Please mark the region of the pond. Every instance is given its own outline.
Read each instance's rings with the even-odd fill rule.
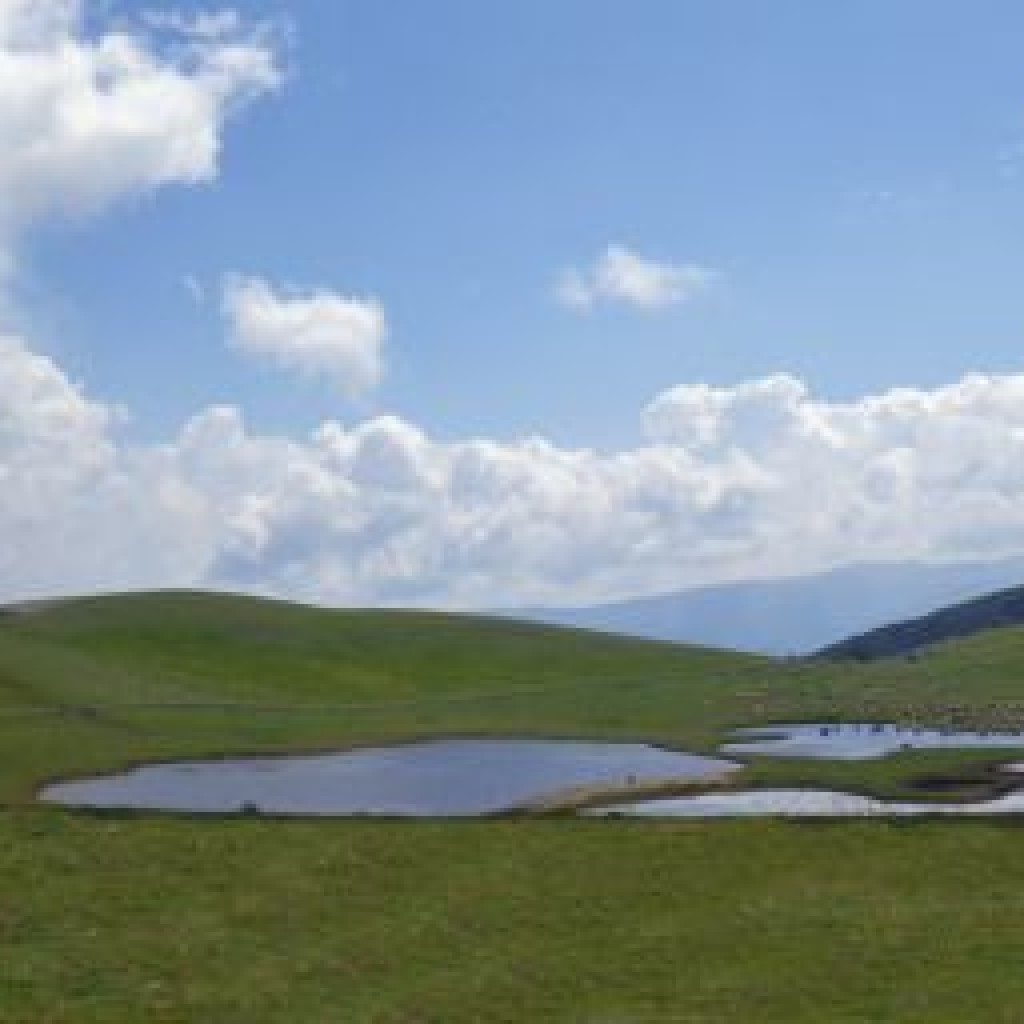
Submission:
[[[669,817],[784,816],[854,816],[942,814],[950,815],[1024,813],[1024,790],[1009,793],[993,799],[964,803],[887,802],[855,794],[826,790],[802,789],[765,789],[748,791],[712,792],[684,797],[656,799],[595,809],[587,813]],[[919,728],[875,723],[807,723],[735,730],[734,735],[745,739],[722,745],[723,753],[741,757],[766,756],[847,760],[878,758],[901,750],[948,748],[1024,748],[1024,734],[1013,732],[982,732]],[[1024,771],[1024,764],[1011,764],[1003,767],[1008,772]]]
[[[42,790],[40,799],[69,806],[219,813],[245,811],[298,815],[470,816],[498,812],[555,797],[576,787],[712,780],[739,766],[736,762],[634,743],[609,743],[548,739],[459,739],[437,740],[316,755],[256,757],[144,765],[116,775],[55,783]],[[706,793],[607,806],[588,813],[704,817],[736,815],[870,815],[1024,813],[1024,790],[977,803],[889,803],[847,793],[805,788]],[[892,725],[815,723],[735,730],[736,741],[722,745],[722,753],[747,758],[765,756],[849,759],[875,758],[907,748],[1024,747],[1024,734],[905,728]],[[1022,765],[1008,765],[1007,770],[1022,770]]]
[[[744,737],[743,741],[723,744],[722,753],[735,756],[767,755],[783,757],[842,759],[869,759],[908,749],[1000,747],[1005,748],[1024,747],[1024,734],[1016,732],[985,732],[920,728],[874,723],[814,723],[781,725],[764,728],[735,729],[734,736]]]
[[[248,758],[144,765],[117,775],[51,784],[39,794],[44,801],[79,807],[147,809],[192,812],[234,812],[242,810],[301,815],[342,815],[465,816],[501,811],[572,787],[669,778],[690,779],[710,778],[737,766],[730,762],[641,744],[515,739],[448,739],[319,755]]]
[[[643,801],[611,807],[598,808],[585,812],[592,815],[608,815],[709,818],[739,816],[816,816],[839,817],[939,814],[950,815],[1005,814],[1024,812],[1024,791],[1015,791],[993,799],[966,803],[934,803],[888,802],[854,794],[825,790],[793,789],[758,790],[702,794],[694,796]],[[1014,765],[1006,767],[1018,770],[1023,766]]]

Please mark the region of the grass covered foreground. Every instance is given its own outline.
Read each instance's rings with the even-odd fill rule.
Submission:
[[[983,635],[914,660],[866,665],[792,663],[492,620],[410,613],[328,612],[225,596],[160,594],[61,603],[0,617],[0,950],[0,1022],[211,1021],[279,1022],[647,1021],[1018,1021],[1024,990],[1019,964],[1024,947],[1024,827],[1015,821],[685,822],[515,819],[470,822],[318,821],[70,813],[32,804],[33,789],[45,778],[105,769],[143,758],[336,746],[450,732],[630,737],[710,752],[727,727],[790,720],[865,719],[1016,727],[1023,693],[1024,634],[1014,629]],[[749,770],[755,782],[840,785],[885,796],[902,794],[918,777],[983,774],[993,752],[905,753],[864,766],[759,759]]]
[[[550,820],[454,823],[131,820],[17,812],[5,816],[0,857],[3,963],[0,997],[4,1021],[45,1022],[373,1022],[379,1024],[426,1022],[807,1022],[1018,1022],[1023,999],[1024,831],[1010,823],[802,824],[766,821],[695,823]]]

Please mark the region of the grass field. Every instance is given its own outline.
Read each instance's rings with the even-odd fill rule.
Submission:
[[[491,620],[405,612],[333,612],[199,594],[156,594],[63,603],[0,617],[0,955],[0,1022],[186,1021],[304,1022],[665,1021],[1019,1021],[1024,988],[1019,966],[1024,947],[1024,828],[1014,821],[676,822],[526,818],[475,822],[318,821],[75,814],[33,804],[32,792],[45,779],[115,767],[138,759],[259,750],[315,749],[444,732],[628,737],[710,752],[730,726],[796,720],[875,719],[1004,727],[1022,722],[1024,632],[989,633],[911,661],[858,665],[795,663]],[[964,774],[962,796],[983,791],[993,752],[909,752],[864,766],[760,759],[748,769],[751,782],[837,785],[885,796],[904,795],[918,776]]]

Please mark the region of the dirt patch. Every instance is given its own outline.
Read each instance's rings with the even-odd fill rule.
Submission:
[[[968,801],[994,799],[1020,788],[1021,780],[1020,775],[1001,770],[1000,765],[981,768],[970,774],[930,774],[913,777],[906,781],[907,789],[924,794],[942,795]]]
[[[930,775],[913,778],[908,781],[908,787],[913,790],[927,792],[946,792],[977,788],[981,786],[990,786],[993,780],[985,778],[974,777],[939,775]]]

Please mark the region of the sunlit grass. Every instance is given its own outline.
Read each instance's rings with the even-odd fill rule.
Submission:
[[[1022,1000],[1024,833],[1015,821],[677,822],[522,818],[474,822],[309,821],[73,813],[31,805],[32,790],[45,778],[100,770],[141,759],[264,750],[315,749],[446,733],[555,735],[642,739],[710,753],[732,726],[821,719],[1005,727],[1017,721],[1024,634],[1005,630],[909,661],[856,666],[785,662],[488,620],[408,613],[336,613],[221,597],[160,595],[71,604],[0,621],[0,797],[9,804],[0,821],[0,1021],[24,1022],[439,1022],[504,1021],[1016,1022]],[[965,783],[931,795],[952,800],[984,794],[1001,751],[907,751],[870,763],[752,759],[742,780],[757,785],[823,785],[893,798],[921,797],[915,779],[957,776]]]

